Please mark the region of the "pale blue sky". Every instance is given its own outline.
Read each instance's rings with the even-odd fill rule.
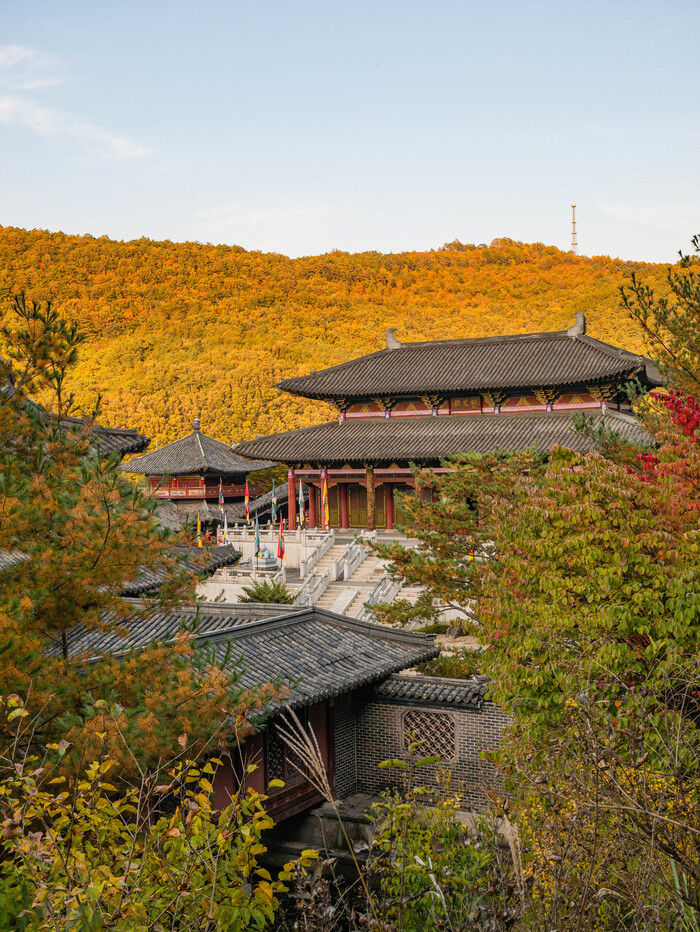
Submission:
[[[338,249],[396,251],[433,248],[453,239],[482,244],[500,235],[569,248],[571,202],[578,202],[580,252],[669,262],[700,228],[698,2],[433,2],[230,0],[3,1],[0,35],[0,224],[124,238],[143,237],[233,244],[295,256]]]

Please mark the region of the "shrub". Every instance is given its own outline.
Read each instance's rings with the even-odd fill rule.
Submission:
[[[238,601],[241,603],[254,603],[293,604],[294,596],[290,591],[283,583],[263,581],[243,589],[244,594],[240,596]]]

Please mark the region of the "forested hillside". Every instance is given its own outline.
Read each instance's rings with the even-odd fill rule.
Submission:
[[[331,413],[321,405],[279,393],[277,380],[332,365],[384,346],[384,330],[392,325],[402,341],[466,337],[570,327],[576,311],[586,312],[589,334],[630,349],[643,350],[641,336],[619,308],[619,288],[636,269],[662,290],[666,267],[599,258],[576,257],[555,248],[500,239],[487,247],[453,243],[431,252],[394,254],[338,252],[296,259],[234,247],[141,240],[129,242],[0,227],[0,289],[23,290],[32,298],[51,298],[66,316],[78,319],[89,336],[71,385],[80,403],[89,409],[98,391],[103,391],[103,422],[137,428],[163,444],[191,429],[192,418],[201,413],[203,431],[231,442],[319,421]]]

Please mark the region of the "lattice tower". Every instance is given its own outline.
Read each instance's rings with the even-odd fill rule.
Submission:
[[[578,247],[576,225],[576,203],[571,203],[572,211],[572,230],[571,251],[574,255],[578,255]]]

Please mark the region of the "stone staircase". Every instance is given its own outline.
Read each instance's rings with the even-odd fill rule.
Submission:
[[[364,604],[375,586],[383,577],[386,562],[370,552],[347,581],[341,579],[330,583],[316,601],[315,607],[322,610],[333,611],[352,617],[357,617],[362,613]],[[334,564],[344,552],[345,544],[335,544],[317,563],[314,570],[320,574],[331,573]],[[400,590],[395,598],[405,598],[413,605],[421,592],[420,588],[404,586]]]
[[[322,558],[318,562],[315,567],[315,570],[322,574],[326,572],[330,573],[334,564],[341,556],[346,548],[344,544],[334,544]]]
[[[423,590],[419,587],[413,586],[402,586],[396,595],[396,599],[403,599],[408,600],[411,605],[414,605]]]
[[[373,554],[369,554],[360,565],[350,578],[349,582],[351,585],[366,586],[372,586],[380,579],[384,571],[385,561]]]
[[[344,609],[343,614],[352,614],[352,609],[357,601],[357,597],[358,589],[348,584],[338,583],[329,585],[316,602],[315,607],[321,609],[337,611],[335,606],[339,599],[342,599]]]

